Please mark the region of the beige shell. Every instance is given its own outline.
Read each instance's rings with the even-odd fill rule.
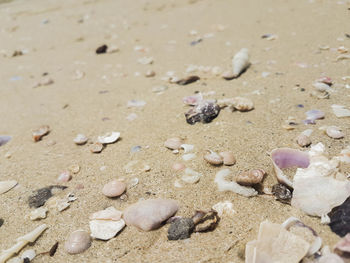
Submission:
[[[50,127],[48,125],[44,125],[40,127],[37,130],[33,131],[32,135],[33,139],[35,142],[40,141],[43,136],[47,135],[50,131]]]
[[[204,155],[204,159],[209,163],[213,165],[221,165],[223,162],[223,157],[218,154],[217,153],[210,150],[208,150],[209,152],[208,154]]]
[[[233,106],[236,110],[244,112],[245,111],[249,111],[253,109],[254,109],[254,105],[253,101],[247,98],[239,97],[235,97],[234,100],[235,102]]]
[[[233,73],[234,77],[238,77],[244,70],[248,68],[250,64],[249,59],[249,51],[247,48],[243,48],[237,53],[236,53],[232,60]]]
[[[68,238],[64,245],[64,248],[67,253],[72,254],[76,254],[84,252],[84,251],[90,247],[91,243],[91,238],[88,232],[82,230],[78,230],[71,233]]]
[[[303,134],[300,134],[297,138],[296,140],[299,146],[303,147],[307,147],[308,146],[312,143],[310,137]]]
[[[91,144],[89,148],[92,153],[100,153],[103,149],[103,144],[99,143],[100,142],[95,142],[97,143]]]
[[[236,179],[236,182],[242,185],[244,185],[248,186],[260,183],[263,179],[263,178],[266,173],[264,170],[260,169],[256,169],[244,172],[243,172],[238,175]]]
[[[181,139],[177,137],[173,137],[175,138],[171,138],[165,141],[164,146],[167,148],[174,150],[179,149],[183,143]]]
[[[78,145],[82,145],[86,143],[88,140],[88,138],[83,134],[77,134],[77,136],[73,139],[74,143]]]
[[[236,163],[236,159],[233,154],[233,153],[229,151],[224,151],[226,152],[220,152],[219,154],[223,159],[223,164],[228,166],[233,165]]]
[[[156,75],[155,71],[151,70],[149,70],[145,73],[145,77],[154,77]]]
[[[113,180],[104,185],[102,192],[105,196],[110,197],[115,197],[119,196],[125,192],[126,188],[127,185],[124,182],[116,180]]]
[[[340,139],[344,137],[346,135],[342,132],[341,132],[340,128],[336,126],[328,126],[326,130],[326,134],[330,137],[336,139]]]
[[[7,181],[0,181],[0,194],[6,193],[6,192],[10,190],[17,185],[17,181],[13,180],[9,180]]]

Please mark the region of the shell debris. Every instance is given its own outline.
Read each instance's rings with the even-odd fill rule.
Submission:
[[[0,181],[0,194],[6,193],[7,192],[13,188],[18,184],[17,181],[13,180],[9,180],[7,181]]]
[[[209,153],[205,155],[204,156],[203,158],[209,163],[213,165],[219,165],[223,164],[223,157],[218,154],[215,152],[211,150],[208,150]]]
[[[84,145],[88,140],[88,138],[83,134],[77,134],[77,135],[73,140],[74,143],[78,145]]]
[[[48,125],[44,125],[40,127],[37,130],[33,131],[32,135],[34,142],[37,142],[41,140],[43,136],[47,135],[50,131],[50,127]]]

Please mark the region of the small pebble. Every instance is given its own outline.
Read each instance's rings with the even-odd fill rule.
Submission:
[[[89,148],[92,153],[100,153],[103,149],[103,144],[98,142],[91,144]]]
[[[341,132],[340,128],[336,126],[329,126],[328,128],[327,126],[326,133],[330,138],[339,139],[343,138],[346,135],[342,132]]]
[[[4,221],[4,219],[0,218],[0,227],[3,225]]]
[[[104,185],[102,192],[105,196],[110,197],[117,197],[124,193],[126,189],[126,185],[124,182],[116,180],[113,180]]]
[[[178,84],[181,85],[187,85],[197,81],[200,79],[198,76],[188,76],[188,77],[181,79],[175,82]]]
[[[264,170],[260,169],[255,169],[249,171],[240,173],[237,177],[236,180],[236,182],[242,185],[249,186],[260,183],[263,179],[263,178],[266,173]]]
[[[40,127],[37,130],[33,131],[32,136],[33,136],[33,140],[36,142],[40,141],[43,136],[47,135],[50,131],[50,127],[48,125],[44,125]]]
[[[89,234],[89,233],[83,230],[78,230],[71,233],[68,238],[64,245],[64,248],[67,253],[72,254],[78,254],[83,252],[89,248],[91,244],[91,238]]]
[[[104,45],[99,46],[96,50],[96,54],[102,54],[107,52],[108,46],[104,44]]]
[[[168,89],[168,87],[164,85],[158,85],[160,86],[155,86],[152,88],[152,92],[155,93],[161,93]]]
[[[181,139],[177,137],[173,137],[175,138],[171,138],[165,141],[164,146],[167,148],[174,150],[180,149],[180,148],[183,143]]]
[[[194,228],[194,223],[192,219],[190,218],[180,218],[175,220],[171,223],[171,224],[168,230],[168,240],[181,240],[189,238]]]
[[[75,174],[79,173],[80,169],[80,166],[76,164],[71,164],[73,165],[69,166],[68,170],[72,173]]]
[[[272,188],[272,194],[275,196],[276,200],[277,200],[283,203],[287,203],[289,204],[291,200],[292,196],[292,192],[283,184],[274,184]]]
[[[50,249],[49,251],[49,255],[50,257],[54,256],[55,252],[56,253],[59,243],[60,242],[56,242]]]
[[[310,137],[303,134],[300,134],[297,138],[296,140],[299,146],[303,147],[307,147],[308,146],[312,143]]]
[[[88,138],[83,134],[79,134],[73,139],[75,140],[73,140],[75,144],[80,145],[81,145],[85,144],[88,140]]]
[[[233,154],[232,152],[228,151],[224,152],[220,152],[219,154],[223,159],[223,164],[229,166],[234,165],[236,163],[236,159]]]
[[[31,210],[30,216],[30,220],[38,220],[46,218],[46,215],[48,211],[48,209],[44,207],[40,207],[36,209],[32,211]]]
[[[67,182],[71,180],[72,178],[72,177],[69,171],[66,171],[62,172],[59,176],[57,180],[59,182]]]
[[[148,70],[145,74],[146,77],[154,77],[156,75],[155,71],[151,70]]]
[[[172,170],[179,171],[184,170],[186,167],[184,164],[180,163],[174,163],[172,168],[174,169]]]
[[[209,163],[213,165],[221,165],[223,162],[223,157],[218,154],[217,153],[210,150],[208,150],[209,152],[208,154],[204,155],[204,160],[205,160]]]

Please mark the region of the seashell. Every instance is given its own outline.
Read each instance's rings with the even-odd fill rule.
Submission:
[[[222,217],[224,215],[229,215],[227,216],[231,217],[236,213],[234,209],[233,210],[233,205],[232,203],[228,201],[223,201],[225,202],[220,202],[216,204],[211,208],[216,211],[219,217]]]
[[[316,81],[318,82],[326,84],[329,86],[331,86],[333,83],[332,79],[330,77],[324,76],[322,77],[321,77]]]
[[[219,115],[220,109],[219,105],[211,101],[205,100],[204,100],[184,114],[186,115],[185,116],[187,123],[192,125],[196,123],[196,122],[209,123]]]
[[[109,54],[118,52],[120,50],[118,46],[113,45],[109,47],[108,46],[107,53],[109,53]]]
[[[10,180],[6,181],[0,181],[0,194],[6,193],[7,192],[17,185],[17,181],[13,180]]]
[[[338,159],[339,157],[340,162],[349,163],[350,163],[350,145],[348,146],[344,149],[341,152],[337,157]]]
[[[136,178],[132,178],[129,183],[128,186],[129,189],[136,186],[139,182],[139,179],[135,177]]]
[[[184,153],[187,153],[193,150],[194,149],[194,145],[188,144],[183,144],[182,143],[181,148],[184,149]]]
[[[156,75],[155,71],[151,70],[149,70],[145,73],[145,77],[154,77]]]
[[[303,134],[300,134],[297,138],[296,140],[299,146],[303,147],[307,147],[308,146],[312,143],[310,137]]]
[[[0,138],[0,146],[2,146],[9,142],[12,138],[11,136],[3,135],[1,135]]]
[[[290,204],[292,196],[292,192],[283,184],[274,184],[272,188],[272,194],[275,196],[276,200],[281,201],[279,202]]]
[[[229,151],[224,151],[226,152],[220,152],[219,154],[223,159],[223,164],[229,166],[234,165],[236,163],[236,159],[233,154],[233,153]]]
[[[332,109],[334,114],[339,118],[344,117],[350,117],[350,110],[346,108],[344,107],[346,106],[338,105],[335,104],[331,106]]]
[[[302,134],[309,137],[312,135],[313,131],[313,129],[308,129],[304,130],[301,134]]]
[[[202,174],[199,173],[195,171],[190,168],[186,168],[184,173],[185,173],[181,178],[181,180],[185,182],[190,184],[194,184],[198,182],[199,182],[200,178],[201,176],[202,178]]]
[[[179,207],[176,201],[169,199],[149,199],[147,200],[140,201],[128,207],[124,210],[123,217],[127,225],[132,225],[144,231],[148,231],[159,228],[161,224],[176,213]]]
[[[75,144],[80,145],[81,145],[85,144],[88,140],[88,138],[83,134],[78,134],[73,140]]]
[[[189,76],[185,78],[178,80],[175,82],[179,85],[187,85],[197,81],[200,79],[198,76],[192,75],[193,76]]]
[[[203,100],[203,97],[201,93],[199,93],[191,96],[187,96],[183,98],[183,100],[184,104],[194,106],[198,104],[199,102]]]
[[[350,253],[350,233],[348,233],[340,240],[338,242],[335,246],[334,249],[339,255],[343,256]]]
[[[231,79],[235,78],[235,76],[233,72],[231,71],[224,71],[221,75],[221,77],[227,80],[231,80]]]
[[[250,187],[242,186],[235,182],[226,180],[226,177],[230,175],[231,171],[228,169],[223,169],[216,173],[215,179],[214,181],[218,186],[218,190],[221,191],[231,191],[238,194],[248,197],[257,195],[258,193],[254,188]]]
[[[237,53],[236,53],[232,60],[232,62],[233,74],[235,78],[239,77],[250,65],[249,58],[249,53],[248,49],[244,48],[243,48]]]
[[[72,173],[75,174],[79,173],[80,169],[80,166],[76,164],[71,164],[73,165],[69,166],[68,170]]]
[[[128,108],[135,107],[142,107],[146,105],[146,102],[141,100],[137,100],[133,99],[133,100],[128,101],[127,106]]]
[[[72,254],[78,254],[83,252],[88,249],[91,245],[91,240],[90,236],[87,231],[81,230],[76,230],[70,234],[64,245],[64,248],[67,253]]]
[[[260,169],[255,169],[245,172],[241,173],[237,176],[236,181],[238,183],[241,185],[249,186],[260,183],[263,179],[263,178],[266,173],[264,170]]]
[[[186,168],[186,166],[184,164],[180,163],[174,163],[172,167],[175,171],[180,171]]]
[[[109,220],[93,220],[89,222],[90,229],[92,237],[98,239],[104,240],[108,240],[116,236],[116,234],[122,230],[125,226],[125,222],[122,218],[117,221]]]
[[[165,147],[170,149],[173,150],[180,149],[180,148],[183,143],[182,139],[178,138],[179,137],[175,137],[173,138],[167,139],[164,144]]]
[[[223,157],[218,154],[217,153],[210,150],[208,150],[209,153],[205,155],[204,156],[204,160],[205,160],[209,163],[213,165],[221,165],[223,162]]]
[[[89,146],[90,151],[93,153],[100,153],[103,149],[103,144],[98,142],[94,143]]]
[[[311,110],[310,110],[305,113],[307,117],[307,119],[303,122],[306,124],[315,124],[315,120],[319,119],[323,119],[325,117],[325,113],[319,110],[315,109]]]
[[[345,135],[341,130],[339,127],[335,126],[328,126],[326,130],[326,134],[330,137],[336,139],[340,139],[344,137]]]
[[[307,254],[309,250],[310,244],[302,238],[288,231],[281,225],[269,222],[270,221],[265,221],[260,224],[258,239],[251,241],[246,244],[245,254],[245,258],[246,262],[278,262],[299,263]]]
[[[112,206],[102,210],[94,213],[88,218],[91,220],[109,220],[116,221],[120,220],[122,216],[122,212],[117,210],[113,207]]]
[[[59,182],[67,182],[71,180],[72,178],[72,177],[69,171],[66,171],[62,172],[59,176],[57,180]]]
[[[339,61],[343,60],[350,59],[350,55],[339,55],[338,57],[337,55],[336,61]]]
[[[25,263],[25,260],[26,258],[30,260],[28,261],[32,261],[35,258],[36,254],[35,250],[33,249],[30,249],[26,250],[22,253],[21,258]]]
[[[102,136],[98,136],[98,142],[102,144],[110,144],[115,142],[119,139],[120,135],[120,132],[110,132],[106,133],[106,134]]]
[[[48,209],[44,207],[41,207],[36,209],[32,211],[31,210],[30,216],[30,220],[33,220],[42,219],[46,218],[46,214],[48,211]]]
[[[192,153],[187,153],[189,154],[184,154],[182,157],[182,158],[184,161],[188,161],[194,159],[196,156],[196,154]]]
[[[124,182],[116,180],[113,180],[104,185],[102,192],[105,196],[110,197],[115,197],[119,196],[124,193],[126,189],[126,185]]]
[[[142,64],[143,65],[152,64],[154,61],[153,57],[143,57],[139,59],[138,58],[138,63]]]
[[[254,109],[254,103],[249,99],[241,97],[235,97],[234,100],[234,106],[233,104],[234,109],[235,109],[239,111],[246,112],[244,111],[249,111],[253,109]]]
[[[162,93],[164,92],[164,91],[168,89],[168,87],[164,85],[158,85],[160,86],[155,86],[152,88],[152,92],[155,93],[159,93],[157,94]]]
[[[33,139],[35,142],[40,141],[43,136],[47,135],[50,131],[50,129],[48,125],[44,125],[40,127],[32,133]]]
[[[217,226],[220,220],[220,218],[215,210],[212,210],[208,212],[198,211],[196,211],[196,212],[192,219],[195,224],[194,232],[206,232],[213,231]]]
[[[298,150],[287,148],[279,148],[271,151],[271,157],[276,175],[277,179],[280,183],[284,184],[291,188],[293,188],[293,184],[291,180],[286,177],[282,170],[283,169],[291,167],[297,167],[306,168],[308,167],[310,162],[308,153],[303,152]]]
[[[317,91],[324,92],[332,90],[329,85],[322,82],[316,82],[312,84],[314,88],[316,88]]]

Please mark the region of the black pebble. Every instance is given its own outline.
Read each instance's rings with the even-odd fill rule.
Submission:
[[[28,201],[29,207],[33,207],[37,208],[43,206],[48,199],[53,196],[52,190],[55,189],[60,189],[62,190],[68,187],[65,186],[55,185],[52,186],[50,186],[42,188],[37,190],[30,196],[29,195]]]
[[[335,208],[331,211],[329,215],[331,220],[330,224],[329,224],[332,231],[338,235],[342,237],[349,233],[350,231],[350,196],[343,204]]]
[[[189,238],[194,228],[194,223],[192,219],[190,218],[181,218],[172,222],[168,230],[168,240],[180,240]]]
[[[108,45],[107,47],[107,45],[103,45],[99,47],[96,49],[96,54],[102,54],[107,52]]]
[[[3,225],[4,221],[4,219],[0,218],[0,227]]]

